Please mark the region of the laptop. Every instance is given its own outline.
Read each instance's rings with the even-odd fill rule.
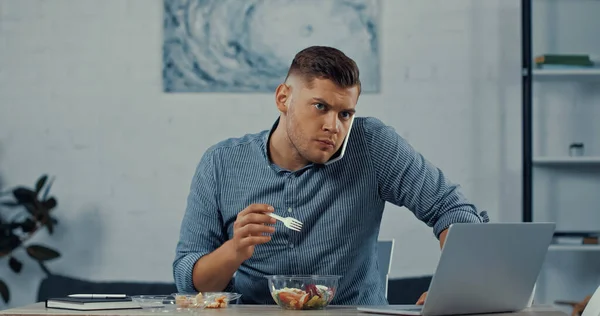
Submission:
[[[518,311],[530,306],[533,290],[544,261],[555,230],[555,223],[458,223],[450,226],[435,273],[432,279],[424,305],[359,306],[356,310],[367,313],[433,316],[465,314],[474,314]]]

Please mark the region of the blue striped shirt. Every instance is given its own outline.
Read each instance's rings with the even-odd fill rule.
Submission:
[[[278,221],[275,225],[276,231],[268,243],[256,246],[253,256],[242,264],[225,290],[242,293],[241,304],[273,304],[264,275],[281,274],[329,274],[342,275],[333,304],[364,305],[386,305],[385,289],[378,272],[377,242],[382,215],[386,201],[411,210],[417,218],[432,228],[436,237],[453,222],[487,222],[485,212],[481,213],[462,195],[457,185],[450,182],[446,176],[420,154],[392,128],[377,119],[356,117],[345,156],[336,162],[328,165],[311,164],[292,173],[270,162],[267,152],[269,137],[277,123],[269,130],[225,140],[209,148],[202,157],[194,174],[172,270],[178,290],[184,292],[195,291],[192,280],[192,269],[197,260],[220,246],[233,235],[233,224],[238,213],[252,203],[265,203],[273,206],[277,215],[294,217],[304,223],[301,233],[287,229]]]

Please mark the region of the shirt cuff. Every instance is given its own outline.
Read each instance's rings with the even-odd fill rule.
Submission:
[[[194,286],[193,281],[193,270],[195,263],[206,253],[190,253],[181,259],[177,264],[175,271],[175,280],[176,286],[179,292],[183,293],[198,292]]]
[[[193,269],[195,264],[200,258],[209,253],[191,253],[184,257],[178,262],[175,274],[175,281],[178,292],[183,293],[192,293],[199,292],[195,287],[193,283]],[[234,279],[233,281],[233,277],[228,283],[224,291],[227,292],[235,292]]]
[[[451,211],[447,213],[440,217],[434,226],[434,232],[435,236],[439,239],[440,234],[445,230],[449,228],[451,224],[456,223],[485,223],[489,222],[489,218],[486,211],[483,211],[479,214],[469,211],[461,210],[456,211]]]

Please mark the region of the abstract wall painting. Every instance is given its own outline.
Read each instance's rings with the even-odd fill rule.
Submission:
[[[282,82],[295,53],[308,46],[317,45],[333,46],[343,51],[357,62],[360,69],[363,93],[380,92],[380,70],[378,26],[380,0],[164,0],[163,87],[165,92],[247,92],[270,93]]]

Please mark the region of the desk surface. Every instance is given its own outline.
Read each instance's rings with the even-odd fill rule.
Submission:
[[[290,311],[284,310],[275,305],[231,305],[225,309],[215,310],[204,309],[196,313],[190,313],[176,312],[174,313],[182,316],[187,315],[219,315],[223,316],[230,315],[296,315],[319,316],[330,315],[332,316],[345,315],[375,316],[377,314],[369,314],[360,312],[353,306],[330,306],[323,310],[317,311]],[[156,316],[165,315],[166,313],[151,312],[144,310],[129,310],[77,311],[53,309],[46,309],[43,302],[21,307],[0,311],[0,315],[23,316],[71,316],[75,315],[79,316],[83,315],[102,316],[124,316],[128,315],[137,316]],[[564,312],[557,310],[550,306],[537,306],[515,313],[500,313],[490,314],[490,316],[567,316]]]

